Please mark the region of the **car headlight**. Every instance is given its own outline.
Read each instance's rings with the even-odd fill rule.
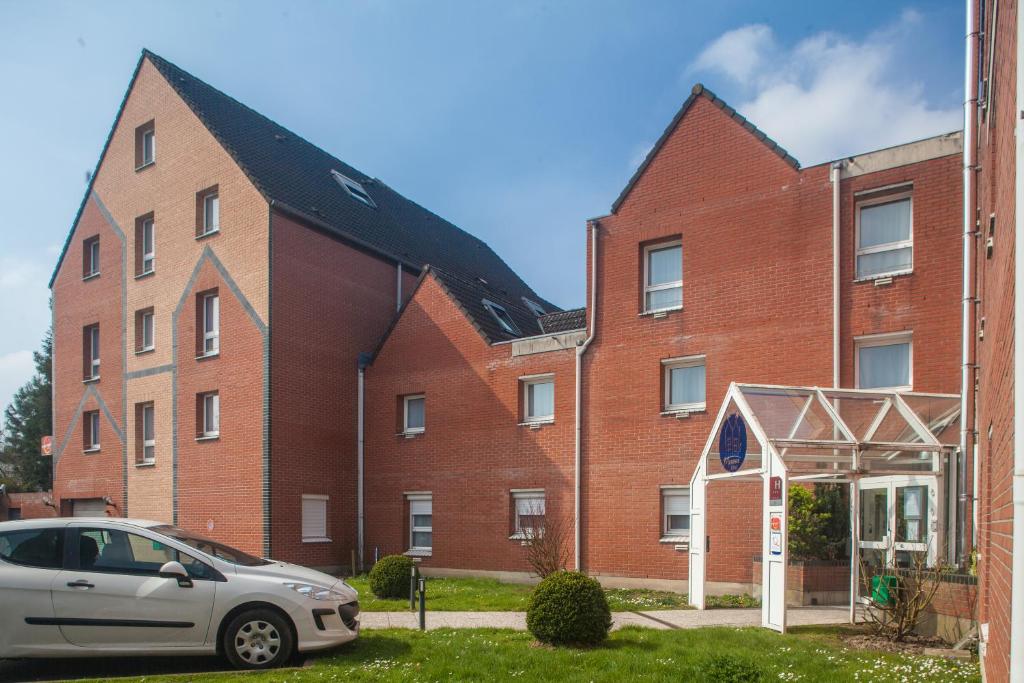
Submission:
[[[283,585],[291,589],[303,596],[314,600],[323,601],[345,601],[348,597],[343,594],[328,588],[309,584],[288,582]]]

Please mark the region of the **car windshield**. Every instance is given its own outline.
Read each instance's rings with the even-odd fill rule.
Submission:
[[[258,566],[271,564],[270,561],[251,555],[242,551],[184,530],[167,525],[152,527],[152,531],[160,533],[175,539],[216,558],[234,564],[244,566]]]

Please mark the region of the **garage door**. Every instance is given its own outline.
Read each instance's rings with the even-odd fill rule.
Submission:
[[[101,499],[79,499],[73,501],[72,508],[72,515],[75,517],[101,517],[106,516],[106,503]]]

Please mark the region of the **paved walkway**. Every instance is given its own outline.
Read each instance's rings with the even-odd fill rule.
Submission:
[[[710,626],[759,626],[761,622],[761,609],[735,609],[691,610],[668,610],[637,612],[613,612],[613,629],[626,625],[634,625],[658,629],[686,629]],[[427,628],[504,628],[520,630],[526,630],[526,616],[524,612],[458,612],[428,611],[426,615]],[[841,624],[848,622],[848,607],[800,607],[788,609],[787,619],[789,626]],[[359,617],[363,629],[399,628],[418,629],[418,614],[411,612],[363,612]]]

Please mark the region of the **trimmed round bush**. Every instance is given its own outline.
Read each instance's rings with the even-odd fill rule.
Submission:
[[[543,579],[536,587],[530,599],[527,610],[527,627],[540,642],[556,645],[595,645],[606,639],[612,623],[611,615],[605,594],[598,581],[578,572],[558,571]]]
[[[379,559],[369,573],[369,581],[370,589],[377,598],[399,598],[408,596],[411,572],[413,565],[412,559],[403,555],[389,555]]]

